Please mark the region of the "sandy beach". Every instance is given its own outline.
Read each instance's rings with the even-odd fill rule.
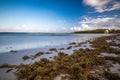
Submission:
[[[18,76],[21,76],[20,73],[20,69],[24,68],[26,67],[21,65],[23,64],[29,67],[29,65],[35,65],[35,62],[41,62],[41,59],[47,59],[54,62],[55,60],[55,56],[58,56],[59,58],[59,54],[60,52],[64,53],[60,55],[68,54],[69,56],[75,54],[79,55],[79,52],[77,53],[74,52],[77,51],[82,51],[80,53],[92,51],[93,55],[98,57],[103,58],[104,56],[105,60],[103,61],[106,61],[104,65],[101,60],[101,64],[97,65],[95,64],[97,68],[94,70],[89,71],[92,77],[91,79],[92,80],[92,78],[96,78],[97,79],[101,78],[101,80],[112,80],[110,79],[106,79],[111,75],[115,73],[115,74],[119,76],[113,76],[114,80],[120,80],[115,78],[117,77],[118,79],[120,76],[120,65],[119,61],[120,53],[120,35],[106,35],[108,36],[98,38],[100,37],[89,39],[91,40],[87,40],[84,42],[78,43],[74,42],[70,43],[67,45],[57,46],[45,48],[37,49],[23,50],[15,52],[10,52],[3,54],[1,54],[0,59],[1,59],[0,62],[0,80],[17,80],[18,78],[22,79],[22,77],[21,78]],[[68,80],[69,80],[69,78],[70,74],[62,72],[58,73],[55,78],[55,76],[54,75],[54,80],[62,80],[63,77],[67,76]],[[104,47],[109,44],[110,50],[109,49],[106,53],[104,50]],[[103,72],[106,70],[109,72],[109,76],[107,72],[108,77],[104,76],[100,76],[106,73]],[[106,41],[104,45],[103,46],[102,42],[100,42],[102,39]],[[52,78],[50,79],[46,79],[42,78],[42,80],[53,80]],[[26,74],[26,78],[24,76],[24,79],[29,78],[28,77]],[[100,48],[99,44],[101,43],[102,45]],[[98,43],[94,42],[97,40],[98,40]],[[99,70],[102,69],[103,73]],[[79,60],[79,57],[76,57],[76,59],[78,58]],[[15,73],[18,73],[16,76]],[[98,68],[98,67],[102,67],[102,68]],[[34,79],[36,80],[40,79],[38,78],[39,79]],[[87,61],[84,62],[87,63]],[[104,66],[105,69],[103,69]],[[84,55],[86,56],[85,53]],[[64,55],[63,58],[65,57]],[[97,48],[98,46],[98,50]],[[102,63],[103,65],[101,65]],[[34,77],[36,77],[35,75]],[[81,78],[83,78],[82,76]],[[88,78],[86,79],[88,80]],[[114,50],[111,50],[112,49]],[[75,62],[74,63],[75,65]],[[106,67],[107,66],[109,67]]]
[[[0,0],[0,80],[120,80],[120,0]]]

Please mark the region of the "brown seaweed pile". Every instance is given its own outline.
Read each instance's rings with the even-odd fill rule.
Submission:
[[[120,78],[117,74],[109,72],[109,68],[108,63],[107,65],[107,60],[109,60],[117,62],[120,64],[120,57],[101,56],[100,54],[103,52],[108,52],[109,54],[111,53],[120,54],[120,50],[118,50],[110,48],[110,46],[117,46],[119,45],[114,42],[109,43],[105,41],[107,40],[111,40],[115,39],[118,35],[114,35],[110,36],[105,36],[98,38],[91,42],[92,46],[95,49],[82,49],[76,50],[70,55],[62,52],[58,52],[58,55],[53,58],[55,59],[51,61],[51,60],[44,58],[40,59],[40,60],[30,64],[21,64],[17,67],[17,71],[15,72],[16,76],[17,74],[18,80],[23,80],[21,79],[28,80],[53,80],[58,76],[62,74],[66,74],[70,76],[65,76],[61,79],[63,80],[67,80],[65,79],[72,80],[102,80],[102,78],[104,78],[110,80],[120,80]],[[51,51],[58,51],[54,48],[52,49],[49,50]],[[72,43],[70,45],[74,45],[77,43]],[[70,47],[66,49],[70,49],[72,47]],[[40,55],[35,55],[38,56]]]

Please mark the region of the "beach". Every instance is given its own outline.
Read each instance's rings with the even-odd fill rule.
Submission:
[[[120,0],[0,0],[0,80],[120,80]]]
[[[64,35],[63,41],[61,40],[59,40],[62,35],[60,33],[59,36],[55,35],[54,35],[54,39],[52,38],[53,42],[52,41],[52,47],[50,43],[49,45],[43,47],[43,46],[32,47],[25,49],[17,48],[11,51],[2,53],[0,55],[0,80],[12,80],[23,79],[32,80],[30,79],[39,80],[62,80],[62,78],[67,78],[64,80],[74,80],[78,79],[87,80],[94,80],[92,79],[99,80],[112,80],[110,76],[110,75],[114,75],[112,78],[115,80],[119,80],[120,75],[120,60],[119,62],[120,56],[120,35],[110,34],[83,34],[81,38],[81,34],[74,35],[67,37],[69,35],[64,34]],[[57,36],[57,38],[55,41],[56,44],[54,46],[54,40],[56,38],[55,36]],[[43,64],[38,66],[38,63],[42,63],[43,61]],[[26,74],[21,74],[21,72],[25,73]],[[64,43],[64,39],[65,41],[66,39],[66,43]],[[78,72],[75,71],[77,68]],[[53,35],[52,36],[48,36],[51,38]],[[35,70],[34,66],[37,70],[36,70]],[[32,74],[32,71],[30,70],[33,70],[33,72]],[[33,74],[35,73],[37,73],[38,74]],[[48,38],[46,39],[49,40]],[[74,75],[72,74],[75,73]],[[82,75],[77,75],[80,74]],[[28,71],[27,69],[28,67]]]
[[[89,41],[87,40],[91,40],[97,37],[104,36],[104,35],[108,36],[105,34],[64,34],[62,33],[58,34],[60,33],[55,34],[51,33],[47,34],[41,33],[43,34],[35,33],[28,34],[20,33],[15,34],[17,33],[10,34],[4,33],[6,34],[0,34],[0,57],[1,61],[0,59],[0,64],[4,64],[5,63],[14,65],[22,63],[30,63],[31,61],[27,60],[29,61],[23,61],[22,57],[25,55],[29,55],[28,56],[36,54],[38,52],[49,52],[49,49],[52,48],[58,48],[56,49],[62,48],[66,48],[68,47],[70,43],[74,42],[79,43],[83,43]],[[64,51],[69,53],[70,54],[74,50],[73,48],[68,50],[65,49]],[[83,49],[85,47],[90,48],[89,44],[85,45],[87,46],[82,45]],[[43,55],[43,59],[45,57],[49,58],[49,56],[47,55]],[[52,56],[56,54],[48,54]],[[107,34],[110,35],[112,34]]]

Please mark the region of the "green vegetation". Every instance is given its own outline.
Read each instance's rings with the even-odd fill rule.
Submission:
[[[77,31],[73,33],[104,33],[106,29],[98,29],[94,30],[90,30],[82,31]],[[116,30],[113,29],[109,30],[109,33],[120,33],[120,30]]]

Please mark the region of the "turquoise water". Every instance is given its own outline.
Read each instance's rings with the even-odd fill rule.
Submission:
[[[56,46],[68,44],[71,42],[84,42],[84,41],[94,37],[96,37],[104,35],[105,34],[71,34],[55,33],[0,33],[0,53],[9,52],[11,50],[23,50],[27,49],[42,48],[52,46]]]

